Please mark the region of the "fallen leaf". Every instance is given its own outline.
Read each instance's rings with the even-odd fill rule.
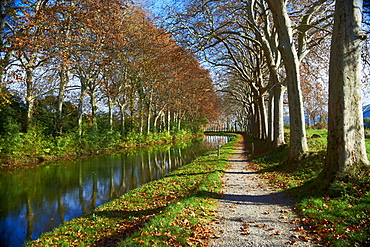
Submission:
[[[305,241],[309,241],[311,238],[308,236],[300,235],[298,238]]]
[[[274,228],[270,228],[267,230],[271,231],[275,229]]]
[[[306,233],[307,231],[303,229],[305,228],[302,227],[297,227],[293,230],[300,233]]]
[[[298,245],[299,243],[298,242],[294,240],[291,240],[287,242],[286,245]]]
[[[259,227],[264,227],[268,225],[265,224],[259,224],[255,226]]]
[[[287,213],[291,211],[291,209],[284,209],[279,211],[281,212],[279,213]]]

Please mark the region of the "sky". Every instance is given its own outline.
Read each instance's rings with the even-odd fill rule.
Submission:
[[[177,8],[181,7],[183,0],[144,0],[144,2],[147,2],[149,6],[149,10],[153,12],[155,16],[163,16],[167,10],[168,12],[169,10],[169,8]]]

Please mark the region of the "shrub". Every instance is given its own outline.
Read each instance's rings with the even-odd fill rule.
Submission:
[[[22,137],[20,131],[20,126],[16,123],[7,118],[5,121],[4,128],[4,132],[2,136],[0,138],[1,143],[0,144],[0,148],[1,152],[6,153],[4,154],[16,155],[20,153],[22,146]]]

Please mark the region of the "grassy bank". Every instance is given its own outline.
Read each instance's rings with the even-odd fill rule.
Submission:
[[[38,240],[28,243],[27,246],[111,246],[115,245],[126,246],[175,246],[200,245],[209,238],[209,231],[205,226],[207,221],[214,216],[213,208],[215,204],[215,193],[221,189],[221,181],[220,176],[227,166],[227,159],[238,139],[234,139],[222,147],[218,157],[218,149],[208,153],[198,158],[193,162],[168,174],[162,179],[148,183],[136,189],[130,191],[120,198],[101,206],[92,212],[82,217],[74,219],[45,234]]]
[[[249,137],[248,143],[254,143],[256,151],[254,155],[250,154],[255,163],[256,169],[259,169],[264,178],[282,190],[287,191],[296,197],[298,201],[297,208],[302,217],[302,223],[309,225],[313,232],[312,239],[322,243],[326,246],[370,246],[370,176],[370,172],[369,168],[359,168],[350,176],[337,183],[333,184],[330,189],[324,191],[316,189],[319,187],[315,184],[315,179],[321,171],[324,163],[327,134],[327,130],[308,130],[308,143],[310,151],[304,159],[297,163],[287,163],[287,156],[288,152],[287,145],[276,150],[266,149],[266,144]],[[367,150],[370,154],[370,146],[367,142]],[[313,138],[313,134],[320,134]]]
[[[68,222],[51,232],[43,234],[40,240],[29,243],[28,246],[167,246],[182,246],[203,245],[210,237],[211,233],[207,226],[215,215],[214,208],[218,193],[221,189],[221,183],[220,176],[227,166],[227,158],[238,140],[235,139],[222,147],[220,158],[217,149],[200,157],[193,162],[169,174],[160,180],[151,182],[139,188],[129,192],[122,197],[100,207],[93,212],[82,217]],[[309,241],[314,241],[324,246],[369,246],[370,226],[370,169],[359,169],[351,176],[342,181],[332,185],[330,189],[323,191],[314,189],[314,180],[321,171],[324,161],[327,134],[326,130],[308,130],[308,144],[311,150],[300,163],[288,163],[286,158],[288,153],[288,144],[275,151],[262,142],[246,136],[250,149],[253,142],[255,152],[249,154],[255,169],[259,170],[260,174],[274,186],[293,195],[297,201],[297,213],[301,215],[300,221],[310,227],[312,231]],[[314,138],[310,138],[314,134],[321,134]]]
[[[174,140],[182,140],[192,138],[201,134],[183,130],[175,132],[148,133],[144,134],[130,133],[123,138],[119,133],[109,131],[101,133],[91,132],[87,133],[80,137],[75,132],[59,136],[45,135],[40,128],[35,127],[30,129],[27,133],[18,133],[7,136],[0,136],[0,168],[5,167],[30,163],[37,163],[47,160],[63,158],[74,156],[88,155],[94,153],[115,150],[125,148],[136,147],[170,142]]]

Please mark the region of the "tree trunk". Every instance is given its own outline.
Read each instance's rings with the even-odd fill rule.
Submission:
[[[274,132],[273,134],[274,128],[274,95],[271,91],[269,94],[268,107],[268,137],[267,139],[269,144],[272,144],[274,140]]]
[[[120,105],[120,111],[121,117],[120,121],[121,123],[120,122],[121,136],[124,137],[125,137],[125,105]]]
[[[265,101],[263,96],[261,96],[258,101],[259,107],[260,117],[261,133],[260,135],[262,140],[266,141],[267,139],[267,134],[268,136],[267,129],[267,115],[266,110]]]
[[[109,122],[109,131],[112,132],[113,130],[113,115],[114,101],[112,97],[108,95],[108,106]]]
[[[162,110],[159,112],[158,112],[154,119],[154,125],[153,123],[154,127],[153,125],[155,131],[158,132],[159,132],[159,129],[157,125],[158,121],[159,117],[160,118],[162,114]]]
[[[144,104],[143,99],[139,99],[139,103],[138,101],[139,107],[139,133],[142,134],[143,134],[144,126]]]
[[[151,130],[151,125],[152,113],[153,109],[152,102],[152,95],[149,96],[149,101],[147,107],[148,105],[147,121],[147,134],[149,134]]]
[[[90,101],[92,113],[91,112],[92,120],[92,124],[94,127],[94,129],[97,125],[96,117],[97,109],[96,98],[95,93],[92,89],[90,92]]]
[[[361,57],[362,41],[366,38],[365,35],[360,33],[361,29],[361,22],[362,0],[337,0],[336,3],[333,34],[331,48],[329,75],[329,106],[328,139],[326,161],[322,172],[319,177],[319,182],[328,185],[334,180],[342,177],[357,164],[368,164],[365,146],[363,123],[361,85]]]
[[[284,129],[283,108],[283,98],[286,87],[280,84],[274,87],[274,131],[273,129],[274,135],[274,140],[273,145],[274,147],[278,147],[284,144],[285,144],[284,135]]]
[[[81,85],[81,90],[79,99],[78,108],[78,134],[81,139],[82,133],[82,123],[83,113],[84,99],[86,91],[86,86],[84,82],[82,82]]]
[[[171,113],[169,109],[167,112],[167,132],[170,132],[171,128]]]
[[[135,104],[134,100],[135,100],[134,96],[134,92],[131,93],[129,108],[130,110],[130,129],[132,133],[134,130],[134,118]]]
[[[29,128],[32,124],[33,120],[33,114],[35,102],[35,98],[33,85],[32,78],[32,71],[28,69],[26,69],[26,86],[27,90],[25,99],[26,99],[27,114],[26,125],[26,130],[27,132]]]
[[[286,0],[267,0],[268,3],[273,13],[274,22],[278,32],[279,40],[279,49],[283,59],[286,72],[286,79],[288,91],[289,110],[290,120],[290,141],[289,160],[299,160],[301,157],[308,149],[307,143],[304,117],[303,104],[300,85],[299,62],[297,52],[294,45],[291,21],[287,13],[286,6]]]
[[[63,128],[63,114],[62,116],[64,98],[65,90],[68,79],[67,78],[67,73],[65,70],[64,66],[63,65],[60,72],[60,81],[58,94],[57,99],[57,111],[56,116],[57,114],[56,123],[56,130],[59,135],[62,134]]]
[[[2,0],[0,3],[0,50],[2,51],[0,65],[0,82],[1,84],[6,73],[6,68],[9,63],[11,52],[3,52],[6,45],[5,31],[6,19],[7,19],[10,12],[6,7],[8,5],[10,1],[8,0]]]

